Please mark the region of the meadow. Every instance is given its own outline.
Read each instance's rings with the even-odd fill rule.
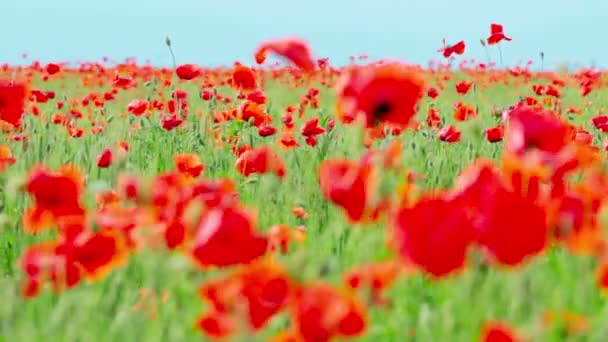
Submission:
[[[0,153],[0,341],[182,341],[186,340],[295,341],[357,340],[362,341],[603,341],[608,339],[608,308],[604,291],[608,288],[608,260],[605,247],[604,197],[608,189],[604,135],[608,130],[606,78],[602,71],[587,69],[574,72],[534,71],[529,64],[503,69],[488,61],[442,62],[425,68],[392,62],[374,62],[361,55],[346,67],[334,67],[329,60],[313,60],[307,47],[299,42],[281,41],[264,44],[254,55],[261,66],[237,64],[220,69],[188,64],[162,69],[131,61],[102,63],[6,65],[0,67],[0,116],[3,130]],[[281,55],[288,63],[264,62],[269,54]],[[461,54],[457,45],[450,53]]]

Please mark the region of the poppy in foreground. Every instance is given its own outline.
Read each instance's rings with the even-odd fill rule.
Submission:
[[[268,246],[268,239],[256,233],[254,227],[253,220],[247,212],[239,208],[227,207],[229,208],[215,208],[207,212],[201,221],[196,233],[194,240],[194,248],[192,252],[193,259],[201,266],[229,266],[239,264],[245,264],[249,263],[265,254]]]
[[[400,209],[394,220],[394,234],[396,246],[403,260],[407,263],[413,263],[417,265],[428,273],[436,277],[445,276],[464,267],[468,249],[474,238],[473,227],[463,209],[457,202],[438,198],[427,198],[421,200],[412,207]]]

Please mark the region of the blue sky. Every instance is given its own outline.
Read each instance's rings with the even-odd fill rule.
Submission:
[[[63,61],[100,60],[102,55],[121,60],[132,55],[142,62],[148,59],[155,65],[171,65],[170,56],[164,44],[165,35],[172,38],[178,63],[190,62],[205,65],[226,65],[236,60],[251,63],[253,50],[262,40],[289,35],[301,37],[309,42],[316,57],[328,57],[336,63],[344,63],[349,55],[365,53],[375,58],[388,57],[425,65],[429,59],[441,57],[436,52],[445,36],[451,43],[462,39],[467,42],[466,57],[484,60],[485,55],[478,39],[488,36],[490,22],[504,23],[506,33],[514,39],[503,46],[504,62],[511,65],[531,58],[538,62],[540,50],[545,52],[546,65],[553,66],[563,62],[608,67],[608,45],[605,36],[608,31],[608,1],[602,0],[459,0],[376,0],[372,1],[350,0],[165,0],[113,0],[97,1],[75,0],[5,0],[0,19],[0,62],[18,63],[22,52],[27,52],[31,58],[43,61]]]

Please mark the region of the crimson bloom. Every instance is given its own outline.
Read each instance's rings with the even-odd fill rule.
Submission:
[[[263,174],[266,173],[275,173],[278,177],[283,178],[286,172],[285,166],[283,162],[277,154],[273,150],[266,146],[262,146],[252,150],[247,151],[240,155],[236,162],[236,168],[243,176],[247,177],[252,174],[257,173]]]
[[[464,53],[466,45],[464,41],[459,41],[459,42],[453,45],[447,45],[442,48],[442,49],[438,50],[438,52],[442,52],[443,56],[447,58],[451,57],[452,54],[462,55]],[[445,45],[445,41],[444,39],[444,43]]]
[[[191,153],[184,153],[180,154],[177,154],[173,156],[174,163],[178,171],[181,173],[189,175],[192,177],[198,177],[202,173],[204,169],[204,165],[202,164],[199,156],[195,154]]]
[[[362,334],[366,328],[366,314],[361,304],[351,297],[345,294],[340,293],[335,289],[327,285],[318,283],[304,286],[297,291],[292,309],[292,316],[297,328],[297,332],[304,341],[309,342],[323,342],[328,341],[335,337],[353,337]]]
[[[516,342],[521,341],[517,336],[514,330],[503,322],[494,321],[485,323],[482,328],[480,340],[482,342]]]
[[[241,64],[237,63],[231,72],[232,76],[232,84],[236,89],[243,90],[254,90],[256,87],[256,76],[253,70],[250,68]]]
[[[111,149],[107,148],[98,156],[97,162],[97,166],[100,168],[105,168],[109,167],[112,163],[113,159],[113,154]]]
[[[450,143],[455,143],[459,141],[460,141],[461,133],[456,127],[452,125],[448,125],[440,129],[438,133],[439,140]]]
[[[436,277],[442,277],[460,269],[464,266],[468,248],[474,239],[473,228],[466,214],[458,203],[440,198],[421,200],[410,208],[403,208],[397,213],[394,223],[394,232],[395,240],[399,253],[406,262],[412,262]]]
[[[312,57],[312,54],[308,45],[304,42],[295,38],[285,38],[283,39],[278,39],[265,42],[259,46],[255,53],[255,59],[258,64],[262,64],[265,60],[268,53],[271,52],[276,54],[288,60],[301,69],[308,72],[315,70],[315,62]]]
[[[367,202],[368,195],[367,186],[367,174],[362,166],[352,161],[346,160],[327,160],[322,162],[319,168],[319,180],[322,192],[326,198],[343,209],[350,220],[355,222],[359,221],[363,218]]]
[[[0,120],[6,121],[15,127],[19,127],[20,125],[24,110],[26,93],[25,86],[8,81],[4,81],[0,80]]]
[[[24,224],[24,231],[32,233],[36,233],[46,228],[58,219],[65,217],[69,217],[80,216],[84,214],[84,210],[81,204],[80,199],[81,185],[80,181],[74,173],[65,169],[60,173],[53,173],[41,168],[32,171],[28,177],[26,184],[26,191],[34,198],[34,206],[25,211],[23,218]],[[61,192],[56,190],[61,188]]]
[[[350,70],[350,73],[346,73],[336,87],[338,95],[338,113],[344,122],[352,122],[361,111],[365,116],[367,128],[382,122],[406,127],[416,113],[419,100],[424,96],[424,83],[416,71],[402,64],[393,63]]]
[[[504,40],[509,41],[513,40],[512,39],[504,34],[503,27],[502,25],[493,23],[491,25],[491,34],[487,39],[488,44],[490,45],[494,45],[499,43]]]
[[[568,133],[567,126],[556,115],[542,111],[535,110],[530,108],[522,107],[509,111],[508,128],[506,134],[506,149],[512,153],[520,154],[530,149],[536,149],[546,153],[553,154],[559,152],[568,141]]]
[[[494,127],[490,128],[485,131],[486,138],[489,142],[493,143],[498,142],[503,140],[504,131],[504,127],[501,125],[499,125]]]
[[[178,77],[183,80],[191,80],[201,75],[201,71],[199,67],[193,64],[185,64],[177,66],[175,70]]]
[[[465,81],[460,81],[462,82],[457,83],[455,87],[458,94],[464,95],[468,93],[468,92],[474,83],[470,81],[469,82]]]
[[[127,107],[128,111],[132,114],[136,116],[140,116],[144,114],[148,108],[150,106],[149,105],[148,101],[140,99],[135,99],[131,101],[130,101]]]
[[[201,221],[196,233],[192,255],[195,261],[202,266],[229,266],[239,264],[246,264],[264,255],[268,246],[268,239],[260,235],[255,232],[252,218],[243,210],[238,208],[229,207],[227,208],[214,208],[208,211]]]

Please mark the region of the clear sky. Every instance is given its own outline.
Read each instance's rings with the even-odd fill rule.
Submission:
[[[0,23],[0,62],[20,62],[22,52],[27,52],[31,59],[45,61],[63,61],[100,60],[102,55],[121,60],[132,55],[142,62],[148,59],[155,65],[171,65],[171,59],[164,43],[165,35],[172,38],[178,63],[197,63],[203,65],[226,65],[236,60],[251,63],[253,51],[259,42],[269,38],[285,36],[299,36],[309,42],[316,57],[328,57],[336,63],[344,63],[349,55],[365,53],[374,58],[388,57],[426,65],[428,60],[441,57],[436,51],[444,37],[450,42],[465,40],[468,46],[465,56],[485,60],[485,55],[478,39],[488,36],[490,22],[504,23],[506,33],[514,40],[503,45],[504,62],[511,65],[530,59],[538,61],[540,50],[545,52],[546,65],[553,66],[565,62],[608,67],[608,0],[375,0],[214,0],[106,0],[102,1],[86,0],[2,0]]]

